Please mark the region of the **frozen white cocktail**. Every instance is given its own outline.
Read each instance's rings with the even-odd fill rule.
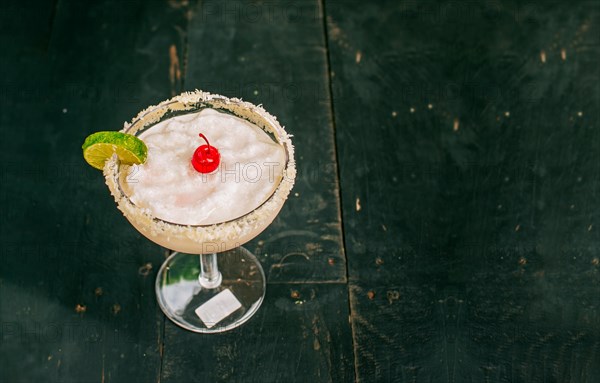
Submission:
[[[134,227],[154,242],[177,252],[170,256],[158,272],[156,287],[157,297],[165,314],[178,325],[196,332],[220,332],[242,324],[259,308],[264,296],[265,276],[258,260],[241,245],[258,235],[272,222],[282,207],[293,185],[296,171],[290,137],[276,120],[261,107],[237,100],[197,91],[183,94],[142,112],[119,133],[113,132],[100,133],[84,142],[84,155],[90,164],[103,169],[107,184],[119,208]],[[201,254],[199,261],[190,254]]]
[[[277,143],[264,131],[255,125],[237,117],[210,109],[199,112],[172,118],[161,122],[139,135],[149,149],[146,163],[139,165],[126,180],[129,198],[138,206],[150,209],[155,216],[166,221],[192,225],[206,225],[228,221],[246,214],[264,202],[273,192],[281,180],[286,160],[285,148]],[[190,160],[198,146],[205,143],[199,136],[200,131],[221,156],[215,170],[207,172],[196,171]]]

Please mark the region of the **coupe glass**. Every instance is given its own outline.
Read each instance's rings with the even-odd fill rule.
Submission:
[[[155,287],[158,302],[165,315],[176,324],[191,331],[202,333],[216,333],[232,329],[244,323],[256,313],[264,298],[266,285],[266,277],[260,263],[253,254],[241,246],[261,233],[274,219],[281,209],[294,183],[296,172],[292,144],[289,136],[274,117],[261,107],[236,99],[198,91],[182,94],[143,111],[130,124],[126,124],[122,132],[138,135],[160,122],[173,117],[198,112],[207,107],[236,116],[252,123],[264,130],[273,140],[285,149],[286,161],[282,176],[272,180],[278,183],[267,200],[247,214],[228,221],[210,225],[184,225],[166,221],[153,216],[151,212],[136,205],[128,196],[127,189],[128,182],[135,182],[135,168],[120,164],[115,155],[107,162],[104,169],[106,182],[119,208],[131,224],[142,234],[157,244],[174,251],[162,265],[158,272]]]

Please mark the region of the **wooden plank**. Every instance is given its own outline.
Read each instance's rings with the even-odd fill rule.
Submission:
[[[0,316],[2,326],[0,336],[0,381],[21,382],[31,381],[64,382],[157,381],[160,373],[164,318],[157,307],[154,292],[155,271],[163,260],[163,250],[138,234],[117,210],[100,174],[82,160],[80,146],[86,136],[93,131],[118,129],[141,109],[170,96],[172,86],[169,78],[170,46],[181,48],[184,39],[187,9],[174,2],[115,1],[99,2],[59,1],[47,46],[26,48],[18,44],[8,46],[4,54],[13,58],[2,61],[2,101],[0,150],[2,185],[0,196],[0,250]],[[23,33],[39,33],[26,22],[19,31]],[[22,41],[37,41],[39,35],[24,37]]]
[[[229,332],[204,336],[186,331],[167,321],[165,332],[165,344],[162,382],[190,382],[194,381],[229,382],[353,382],[353,373],[350,328],[347,320],[348,316],[347,291],[345,286],[340,284],[274,284],[269,286],[265,301],[256,316],[242,326]]]
[[[499,381],[599,381],[597,362],[600,337],[598,258],[600,199],[597,180],[600,173],[599,71],[594,63],[600,52],[599,9],[596,2],[463,3],[459,2],[329,2],[326,7],[345,233],[351,288],[351,305],[359,381]]]
[[[239,97],[257,104],[261,104],[279,120],[294,137],[298,174],[296,184],[288,201],[273,224],[246,247],[258,256],[264,267],[269,283],[294,282],[344,282],[346,277],[341,231],[338,182],[329,99],[322,13],[319,2],[314,0],[284,2],[202,1],[194,9],[189,36],[189,51],[187,59],[186,89],[196,88],[233,97]]]
[[[167,321],[165,331],[165,350],[161,382],[197,381],[238,382],[304,381],[327,382],[351,382],[354,376],[350,328],[348,320],[348,298],[346,286],[337,282],[345,282],[345,260],[342,246],[335,157],[327,81],[326,57],[321,9],[318,2],[305,0],[291,2],[201,2],[194,9],[189,31],[186,88],[197,88],[262,104],[281,121],[294,136],[299,173],[293,193],[280,215],[271,226],[247,247],[259,257],[268,276],[267,296],[256,316],[239,328],[220,335],[203,336],[185,331]]]

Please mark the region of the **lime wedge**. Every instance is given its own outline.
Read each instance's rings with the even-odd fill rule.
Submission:
[[[92,134],[86,138],[82,146],[84,159],[94,168],[102,170],[106,161],[114,154],[117,155],[121,163],[129,165],[145,163],[147,155],[147,148],[144,142],[138,138],[132,135],[113,131],[105,131]]]

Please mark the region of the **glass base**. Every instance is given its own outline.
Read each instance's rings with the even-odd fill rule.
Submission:
[[[221,280],[219,286],[212,288],[203,287],[199,281],[200,271],[200,256],[181,253],[173,253],[162,265],[158,273],[155,286],[158,303],[166,316],[177,325],[191,331],[202,333],[218,333],[233,329],[244,323],[254,315],[260,306],[264,298],[266,285],[266,280],[263,269],[255,256],[243,247],[239,247],[233,250],[216,254],[218,269],[221,274]]]

